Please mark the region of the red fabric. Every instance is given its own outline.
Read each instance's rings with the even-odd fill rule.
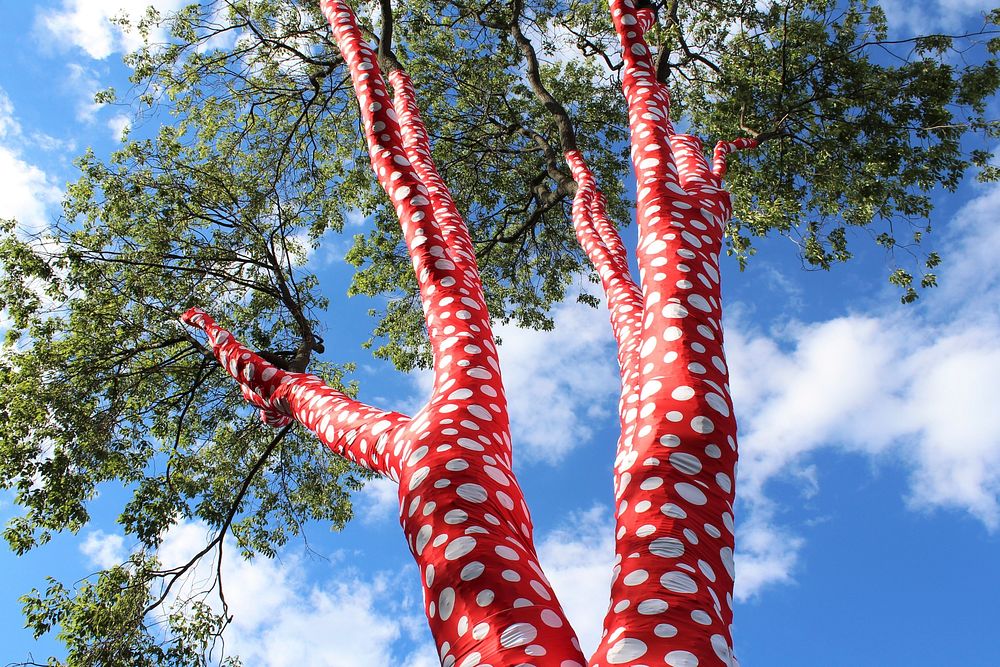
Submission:
[[[711,168],[697,136],[675,134],[669,119],[670,94],[657,80],[653,60],[643,35],[656,19],[650,9],[636,10],[630,0],[611,0],[612,17],[623,48],[623,87],[629,110],[633,164],[637,178],[638,260],[642,306],[622,324],[614,306],[622,293],[635,292],[627,272],[616,268],[625,261],[605,262],[587,249],[607,291],[616,333],[627,327],[628,335],[617,334],[623,381],[620,407],[621,433],[615,463],[616,517],[616,564],[603,639],[589,665],[668,665],[672,667],[735,665],[731,647],[734,529],[733,504],[736,457],[736,428],[723,349],[719,264],[724,228],[732,213],[729,194],[721,187],[727,152],[756,145],[751,139],[718,144]],[[574,206],[574,225],[586,249],[588,228],[601,226],[592,207]],[[582,187],[576,199],[591,197]]]
[[[373,50],[363,42],[349,6],[337,0],[320,1],[347,64],[359,102],[373,170],[396,209],[418,281],[434,358],[434,387],[428,403],[413,417],[369,407],[327,386],[317,376],[281,371],[245,347],[198,308],[185,313],[184,321],[203,330],[219,363],[239,382],[243,395],[272,426],[300,421],[335,452],[399,482],[401,525],[420,572],[428,621],[444,667],[582,667],[587,662],[537,559],[530,516],[512,469],[510,429],[496,350],[469,233],[434,165],[409,78],[401,69],[389,74],[394,96],[389,95]],[[669,120],[669,94],[658,81],[643,34],[656,19],[650,10],[634,10],[631,0],[611,0],[612,15],[624,49],[624,90],[628,102],[638,202],[638,285],[630,273],[625,248],[605,210],[605,202],[580,152],[565,155],[579,188],[573,203],[573,223],[578,239],[597,270],[607,297],[622,376],[621,433],[615,460],[616,562],[604,637],[589,665],[736,666],[731,650],[734,524],[732,508],[736,458],[736,430],[722,345],[718,257],[732,203],[721,183],[727,152],[757,145],[752,139],[718,143],[710,167],[697,137],[675,134]]]

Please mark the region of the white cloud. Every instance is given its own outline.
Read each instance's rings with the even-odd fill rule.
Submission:
[[[123,30],[122,26],[112,23],[112,19],[125,15],[135,21],[144,16],[147,6],[153,6],[162,13],[176,11],[186,4],[185,0],[63,0],[60,8],[39,13],[37,24],[51,42],[60,47],[77,47],[96,60],[102,60],[116,52],[132,51],[142,46],[142,39],[136,30]],[[154,31],[151,36],[153,42],[161,41],[166,37],[162,31]]]
[[[130,117],[126,114],[118,114],[107,120],[107,125],[111,132],[112,137],[114,141],[123,141],[127,132],[130,130],[131,124]]]
[[[381,477],[367,482],[360,492],[359,497],[355,499],[355,507],[359,509],[362,521],[366,523],[377,523],[391,519],[399,515],[398,483],[385,477]]]
[[[735,570],[734,597],[739,601],[743,601],[757,594],[767,586],[791,582],[793,572],[803,540],[778,527],[773,520],[770,511],[758,505],[749,519],[741,523],[738,530],[737,551],[735,558]]]
[[[54,179],[36,166],[25,161],[16,150],[0,145],[0,219],[17,219],[20,227],[27,232],[32,233],[40,231],[47,227],[49,222],[49,209],[61,200],[62,190],[55,185]]]
[[[563,526],[544,536],[538,543],[539,560],[572,626],[576,630],[584,655],[592,655],[600,641],[604,618],[609,604],[612,571],[614,563],[614,525],[609,508],[595,506],[589,510],[571,514]]]
[[[620,383],[614,341],[605,307],[595,309],[580,303],[569,301],[555,306],[551,313],[555,325],[551,331],[538,331],[503,325],[495,327],[495,334],[503,342],[498,348],[511,425],[515,456],[521,460],[557,463],[576,447],[589,441],[592,434],[590,424],[607,422],[617,403]],[[410,375],[421,393],[416,400],[422,402],[431,390],[433,378],[429,371]]]
[[[226,634],[226,650],[240,655],[246,664],[259,664],[271,667],[431,667],[439,664],[423,613],[416,570],[408,566],[395,573],[360,573],[347,561],[335,558],[328,579],[311,576],[303,558],[286,550],[276,559],[242,560],[230,538],[226,540],[222,572],[226,597],[233,620]],[[587,654],[598,645],[608,600],[614,554],[611,509],[597,506],[568,516],[563,526],[541,537],[537,545],[540,560]],[[165,568],[185,562],[211,539],[211,531],[202,523],[182,522],[166,535],[158,555]],[[211,555],[187,577],[171,599],[184,598],[212,583],[216,571]],[[121,540],[97,531],[87,539],[94,544],[87,552],[102,555],[102,563],[112,564],[110,554],[122,555]]]
[[[498,350],[511,420],[512,434],[518,456],[553,463],[560,461],[574,448],[590,439],[592,431],[589,424],[607,421],[617,403],[620,383],[614,343],[606,309],[594,309],[581,303],[569,302],[558,305],[553,312],[554,330],[546,332],[519,329],[512,326],[497,326],[496,335],[503,340]]]
[[[12,103],[4,91],[0,88],[0,219],[16,219],[23,230],[30,233],[37,232],[48,226],[50,207],[58,203],[62,195],[61,189],[56,185],[53,178],[38,167],[25,160],[19,147],[22,131]]]
[[[906,0],[882,0],[880,3],[886,14],[890,30],[894,34],[925,34],[939,30],[957,30],[972,19],[980,19],[988,9],[982,0],[933,0],[921,3],[913,3]]]
[[[430,638],[423,619],[413,617],[422,610],[407,590],[417,586],[415,573],[408,570],[394,575],[387,574],[361,575],[342,562],[331,568],[330,579],[309,578],[307,565],[300,556],[286,552],[274,560],[262,558],[246,561],[239,557],[234,542],[227,538],[222,571],[226,597],[233,620],[226,634],[227,651],[239,654],[245,663],[282,667],[388,667],[392,666],[423,667],[433,664],[433,650],[422,644]],[[210,532],[204,524],[187,522],[175,526],[166,536],[158,555],[165,565],[184,563],[208,542]],[[185,596],[212,582],[215,564],[208,558],[186,581],[179,594]]]
[[[0,89],[0,139],[18,136],[21,132],[21,127],[15,116],[13,104],[6,92]]]
[[[78,99],[76,107],[76,119],[82,122],[91,123],[96,119],[98,111],[104,107],[103,103],[95,101],[95,96],[103,87],[95,72],[91,69],[78,63],[69,63],[67,67],[68,73],[66,80],[66,86]]]
[[[106,569],[122,564],[127,556],[124,546],[124,538],[120,535],[106,533],[100,530],[94,530],[89,533],[80,547],[81,552],[87,557],[91,566]]]
[[[995,406],[1000,390],[1000,273],[993,254],[1000,241],[994,213],[1000,205],[1000,188],[993,187],[968,203],[950,224],[952,241],[940,279],[943,286],[915,307],[890,306],[880,313],[852,314],[813,324],[791,323],[770,335],[748,329],[739,318],[729,324],[727,338],[733,393],[741,424],[740,498],[749,516],[740,524],[738,594],[745,599],[768,584],[791,580],[801,541],[775,523],[767,485],[774,480],[802,477],[813,452],[828,447],[902,465],[911,477],[906,499],[911,507],[924,510],[951,509],[969,513],[991,531],[1000,528],[1000,413]]]

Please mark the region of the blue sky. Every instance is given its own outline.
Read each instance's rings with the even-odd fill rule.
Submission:
[[[939,287],[913,306],[899,306],[898,293],[886,285],[887,259],[873,249],[831,273],[803,272],[791,244],[781,238],[764,241],[748,272],[725,266],[728,352],[741,431],[738,525],[736,651],[744,667],[932,665],[996,666],[995,635],[1000,620],[1000,415],[1000,271],[998,267],[1000,188],[967,182],[957,194],[938,196],[934,238],[945,259]],[[603,312],[568,302],[555,310],[556,330],[544,333],[500,327],[502,361],[512,416],[518,472],[534,516],[542,560],[586,646],[595,646],[606,601],[612,555],[610,502],[617,379],[610,328]],[[235,619],[227,645],[243,655],[248,666],[428,667],[437,663],[421,614],[416,573],[395,519],[395,493],[386,483],[374,483],[356,496],[357,519],[339,535],[320,525],[309,527],[309,547],[294,541],[273,561],[225,561],[228,596]],[[27,229],[42,230],[56,215],[64,185],[75,178],[71,161],[89,146],[106,155],[130,120],[123,109],[93,104],[95,90],[124,82],[121,54],[136,43],[107,22],[122,6],[136,12],[147,0],[53,0],[25,3],[0,4],[0,34],[6,47],[0,65],[0,218],[17,217]],[[122,495],[110,488],[95,503],[95,523],[19,559],[0,550],[0,658],[5,662],[59,651],[50,640],[36,644],[23,629],[17,597],[51,575],[69,583],[122,559],[131,546],[113,521]],[[337,309],[338,326],[330,320],[327,359],[356,362],[365,401],[404,410],[420,403],[430,381],[422,374],[406,376],[371,361],[360,347],[370,326],[368,301],[344,296],[350,270],[341,260],[347,240],[332,236],[308,258]],[[899,0],[884,5],[900,30],[956,29],[987,7],[977,0],[930,0],[916,9]],[[166,536],[163,562],[184,560],[204,543],[205,527],[186,523]],[[0,514],[5,520],[17,511],[3,495]],[[162,10],[177,8],[179,0],[159,0]]]

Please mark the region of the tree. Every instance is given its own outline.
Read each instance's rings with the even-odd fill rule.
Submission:
[[[544,312],[586,257],[609,293],[625,377],[618,490],[633,508],[658,476],[686,502],[660,515],[680,525],[693,506],[718,508],[731,496],[733,449],[707,440],[734,433],[726,391],[711,254],[720,251],[728,201],[695,140],[658,123],[637,157],[636,171],[650,186],[639,188],[640,263],[646,308],[658,295],[665,307],[640,324],[634,318],[638,299],[610,219],[621,216],[623,198],[613,190],[608,213],[595,183],[618,184],[620,120],[599,126],[596,116],[621,104],[593,79],[596,70],[572,64],[546,71],[521,26],[554,19],[623,75],[635,133],[647,113],[666,121],[666,90],[637,71],[691,78],[676,97],[698,130],[754,128],[765,149],[757,170],[733,173],[732,186],[776,194],[774,201],[753,200],[742,218],[750,231],[801,229],[804,257],[820,267],[847,256],[844,231],[820,232],[828,221],[867,226],[880,216],[920,214],[928,204],[921,188],[952,183],[968,165],[958,141],[965,129],[996,130],[983,116],[984,101],[998,84],[994,60],[956,72],[945,63],[921,56],[901,67],[872,64],[863,31],[885,29],[877,10],[858,4],[843,12],[826,3],[790,5],[767,11],[714,5],[686,21],[677,5],[665,6],[658,63],[623,23],[626,16],[651,29],[653,14],[618,5],[618,32],[626,42],[624,63],[615,63],[585,7],[531,7],[413,4],[405,26],[407,72],[424,73],[439,164],[457,164],[443,174],[463,196],[452,210],[429,162],[407,79],[390,52],[393,19],[383,14],[378,51],[393,73],[403,140],[412,171],[391,193],[411,188],[403,217],[421,288],[391,305],[381,330],[390,340],[383,352],[404,367],[429,362],[417,303],[435,304],[428,291],[454,289],[475,304],[454,326],[475,341],[454,364],[491,358],[485,306],[496,316],[546,326]],[[151,550],[178,516],[199,516],[220,529],[208,552],[230,528],[247,551],[270,552],[296,530],[301,517],[346,519],[341,480],[351,485],[359,470],[320,456],[302,433],[248,426],[204,345],[173,324],[179,310],[203,302],[270,352],[235,369],[247,397],[276,424],[317,396],[319,384],[280,391],[275,378],[298,377],[323,348],[311,311],[324,305],[312,278],[294,270],[295,231],[308,223],[315,238],[337,221],[334,197],[376,208],[376,233],[357,244],[352,258],[363,264],[355,289],[374,292],[410,284],[388,209],[379,209],[356,161],[339,165],[337,157],[357,154],[348,117],[329,113],[340,55],[358,60],[359,51],[338,48],[294,6],[232,3],[229,19],[252,36],[228,53],[196,52],[194,46],[232,27],[203,30],[207,14],[195,7],[174,20],[178,44],[134,56],[137,83],[156,81],[182,116],[154,140],[131,142],[106,165],[86,155],[55,245],[41,246],[8,236],[3,299],[26,336],[3,362],[4,476],[28,512],[6,531],[14,549],[27,550],[53,530],[80,528],[97,482],[116,478],[136,486],[122,523]],[[72,596],[58,584],[27,598],[29,621],[40,633],[59,623],[77,664],[196,664],[227,620],[203,606],[167,619],[179,640],[165,643],[146,618],[185,567],[162,569],[146,552]],[[648,572],[696,554],[691,544],[631,525],[626,506],[621,525],[644,545],[619,544],[625,565],[616,585],[625,586],[645,573],[660,594],[611,613],[628,621],[627,635],[609,634],[597,657],[639,658],[640,640],[652,655],[665,640],[708,661],[728,654],[727,605],[711,598],[706,579],[731,577],[724,547],[686,564],[696,571]],[[369,466],[414,475],[388,447],[414,428],[400,416],[365,412],[370,439],[337,425],[321,429],[334,445],[365,459],[351,446],[387,446]],[[511,603],[508,642],[521,651],[541,631],[548,657],[580,661],[563,618]],[[648,239],[666,199],[711,214],[682,220],[707,237]],[[710,364],[691,359],[683,375],[707,373],[718,389],[676,376],[665,356],[638,367],[635,358],[694,341]],[[632,450],[673,445],[661,475],[627,483]],[[521,583],[533,581],[529,522],[497,526],[511,538]],[[691,282],[654,263],[680,243],[702,244],[688,266],[703,279]],[[496,473],[513,486],[501,414],[488,413]],[[673,610],[692,604],[675,640],[667,627],[643,625],[669,596]],[[433,601],[443,636],[462,616],[441,617],[455,573],[437,572]],[[777,84],[726,62],[743,47],[755,63],[781,62]],[[463,511],[473,523],[481,487],[492,501],[500,481],[483,484],[484,467],[465,490]],[[700,406],[682,433],[659,433],[671,420],[674,400]],[[473,56],[435,80],[427,61],[456,48]],[[235,344],[203,315],[192,315],[230,365]],[[448,545],[427,545],[417,521],[407,526],[418,560],[461,540],[444,529]],[[897,113],[872,100],[871,88],[895,88],[914,104]],[[326,404],[356,405],[338,390],[342,370],[314,366],[334,388],[321,390]],[[575,254],[561,208],[571,195],[582,254]],[[477,382],[439,399],[472,411],[466,392],[493,384]],[[720,15],[744,19],[752,28],[732,38],[720,28]],[[942,36],[913,43],[939,56],[951,45]],[[723,514],[716,509],[712,539],[732,540]],[[628,406],[644,387],[653,394],[652,412]],[[484,647],[503,648],[503,633],[492,627],[480,640]],[[746,240],[735,223],[729,227],[732,251],[746,252]],[[430,340],[440,380],[444,357],[432,323]],[[682,476],[707,474],[713,499]],[[445,16],[457,31],[435,32],[427,16]],[[46,298],[68,306],[68,316],[48,314]],[[342,25],[336,39],[356,43],[360,36]],[[955,119],[947,105],[962,104],[970,116]],[[527,86],[509,70],[524,60]],[[692,103],[709,94],[725,100],[712,106]],[[676,184],[669,181],[673,153],[680,168]],[[512,492],[509,501],[508,514],[524,513]],[[457,211],[480,224],[466,232]],[[144,470],[152,461],[166,464],[161,475]],[[434,233],[435,220],[443,241],[417,244]],[[483,264],[477,271],[470,262],[473,244]],[[813,151],[824,170],[800,158]],[[659,273],[674,286],[657,291]],[[572,168],[571,175],[558,163],[561,151]],[[211,95],[214,76],[225,94]],[[495,547],[488,559],[508,560]],[[456,611],[469,602],[456,593]]]

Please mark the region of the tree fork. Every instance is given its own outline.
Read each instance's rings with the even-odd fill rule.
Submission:
[[[494,341],[469,234],[434,166],[409,79],[400,67],[389,72],[395,96],[391,102],[374,51],[363,43],[351,9],[340,1],[321,3],[349,69],[361,109],[372,165],[380,183],[395,204],[420,287],[434,358],[435,381],[431,401],[412,418],[368,407],[328,387],[312,375],[284,372],[237,342],[205,313],[194,308],[184,316],[185,322],[204,330],[221,365],[240,383],[244,398],[260,409],[265,422],[276,426],[300,420],[334,451],[400,483],[401,526],[422,574],[426,613],[444,665],[516,665],[538,658],[561,667],[582,667],[585,661],[575,636],[538,563],[528,511],[513,473],[509,425]]]

